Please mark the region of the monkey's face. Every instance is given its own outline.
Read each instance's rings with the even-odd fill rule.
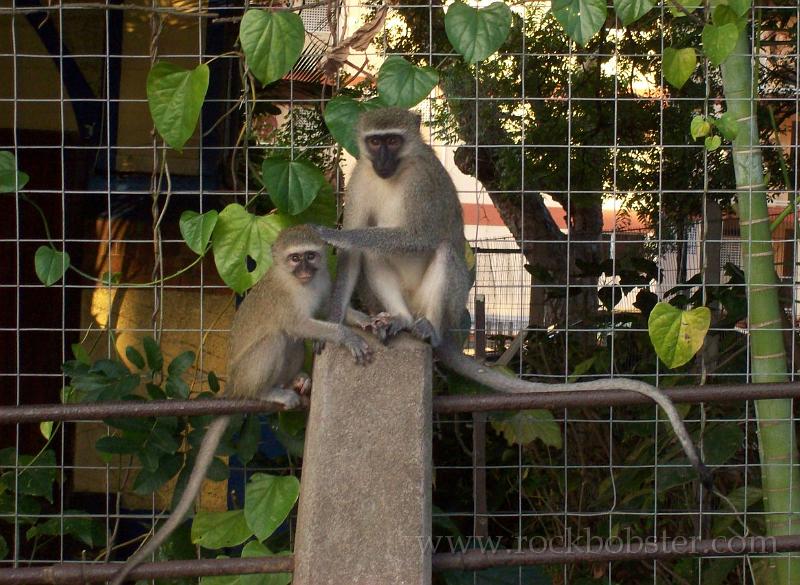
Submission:
[[[383,133],[379,134],[370,134],[366,136],[365,141],[367,148],[367,154],[377,175],[383,179],[387,179],[394,175],[402,158],[402,149],[405,143],[405,139],[403,135],[399,133]]]
[[[319,250],[297,250],[289,252],[285,257],[285,261],[288,271],[303,285],[307,284],[313,280],[322,260],[322,255]]]

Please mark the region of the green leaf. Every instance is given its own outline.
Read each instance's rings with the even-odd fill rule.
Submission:
[[[292,580],[292,573],[272,573],[257,575],[259,574],[242,575],[242,580],[241,585],[288,585]],[[247,558],[269,556],[274,555],[266,546],[257,541],[251,541],[244,546],[242,552],[242,558]],[[279,556],[284,556],[291,553],[287,552],[278,553]]]
[[[203,254],[207,247],[218,219],[218,211],[212,210],[201,214],[191,210],[187,210],[182,213],[180,217],[179,224],[180,232],[188,247],[198,255]]]
[[[512,414],[504,413],[496,413],[491,416],[491,421],[493,428],[504,436],[509,445],[525,445],[539,439],[548,446],[561,449],[563,445],[560,426],[554,419],[552,413],[546,410],[524,410]]]
[[[293,476],[274,476],[256,472],[251,478],[246,487],[244,514],[248,525],[259,540],[263,540],[270,536],[281,524],[290,513],[299,495],[299,480]]]
[[[141,370],[145,368],[145,362],[144,358],[138,350],[134,347],[130,345],[126,347],[125,351],[127,359],[136,367]]]
[[[569,37],[581,46],[585,46],[592,37],[598,32],[605,22],[607,11],[606,0],[552,0],[551,5],[552,13],[562,26]]]
[[[377,83],[380,98],[386,105],[407,108],[414,106],[428,96],[438,82],[439,78],[438,72],[431,67],[418,67],[412,64],[402,57],[394,55],[387,58],[379,70]]]
[[[153,338],[149,336],[145,336],[142,341],[147,361],[148,367],[153,371],[160,371],[163,367],[163,356],[160,347]]]
[[[681,88],[691,76],[697,64],[697,57],[694,48],[675,49],[671,47],[666,47],[663,53],[663,71],[665,80],[676,88]]]
[[[220,387],[219,380],[217,376],[214,371],[209,371],[207,376],[207,380],[209,385],[210,390],[215,393],[217,393],[220,391]]]
[[[282,220],[274,215],[258,216],[250,213],[242,206],[234,203],[225,207],[220,215],[212,237],[212,246],[216,267],[221,277],[228,286],[238,293],[242,293],[252,286],[264,275],[271,263],[271,246],[278,234],[285,225]],[[252,272],[248,271],[247,260],[249,256],[256,264]]]
[[[727,5],[720,5],[715,7],[712,14],[712,23],[719,26],[727,24],[734,24],[740,32],[747,26],[747,19],[743,18]]]
[[[18,455],[16,475],[13,469],[0,476],[0,488],[23,495],[45,498],[48,502],[53,503],[53,485],[57,480],[56,457],[52,448],[44,451],[37,457],[22,454]],[[14,448],[7,448],[2,450],[2,455],[0,459],[0,467],[12,467],[15,462]]]
[[[68,253],[64,252],[60,252],[49,246],[40,246],[35,253],[35,269],[37,276],[44,285],[50,286],[59,281],[64,275],[70,264],[70,257]]]
[[[721,25],[708,24],[703,27],[702,38],[703,50],[712,65],[717,66],[723,63],[732,52],[735,47],[739,34],[739,30],[736,25],[732,23]]]
[[[105,436],[98,439],[94,445],[97,450],[107,454],[132,454],[137,452],[141,447],[141,443],[122,436]]]
[[[680,3],[683,8],[689,13],[691,13],[703,4],[703,0],[681,0]],[[688,15],[676,7],[672,3],[666,2],[669,6],[669,10],[671,14],[675,17],[684,17]]]
[[[174,358],[170,363],[168,367],[168,375],[171,377],[179,377],[187,371],[191,367],[195,360],[195,355],[193,351],[185,351]]]
[[[704,461],[709,465],[723,465],[731,461],[734,457],[744,445],[744,435],[740,427],[735,423],[722,423],[709,429],[705,436],[703,441],[704,449]]]
[[[738,135],[739,125],[730,113],[726,112],[724,114],[714,121],[715,125],[724,138],[731,141],[735,140]]]
[[[251,461],[258,449],[258,445],[261,437],[261,430],[259,417],[252,413],[245,419],[245,422],[240,431],[238,441],[236,446],[238,458],[245,466]]]
[[[159,458],[157,468],[151,471],[145,467],[140,470],[133,485],[133,491],[140,495],[148,495],[154,492],[178,473],[182,467],[184,457],[182,453],[166,453]]]
[[[364,101],[359,101],[347,96],[335,96],[327,103],[324,113],[324,119],[327,126],[335,140],[352,155],[357,158],[359,154],[359,147],[356,132],[357,123],[361,114],[367,111],[385,106],[381,100],[375,99]]]
[[[704,144],[706,149],[710,152],[712,152],[718,148],[721,144],[721,139],[719,135],[714,135],[705,138]]]
[[[289,72],[300,56],[305,42],[305,30],[301,17],[294,12],[284,11],[270,11],[251,9],[246,12],[241,21],[239,35],[241,45],[249,69],[262,85],[266,85],[281,78]]]
[[[654,4],[651,0],[614,0],[614,6],[616,13],[624,25],[627,26],[638,20],[649,12],[653,8]]]
[[[476,63],[482,61],[497,51],[507,38],[510,30],[512,19],[511,9],[503,2],[495,2],[484,8],[474,8],[460,1],[456,0],[447,10],[445,17],[445,29],[447,37],[457,52],[461,54],[468,63]]]
[[[194,132],[209,84],[209,68],[203,62],[191,71],[167,62],[160,61],[152,67],[147,78],[147,95],[150,112],[157,130],[170,147],[181,152],[184,145]]]
[[[752,0],[728,0],[728,6],[739,16],[743,16],[751,10],[752,4]]]
[[[94,519],[82,517],[65,517],[62,524],[61,518],[50,518],[43,522],[32,527],[27,531],[26,536],[29,540],[37,536],[52,536],[69,535],[79,540],[91,548],[105,546],[105,532],[101,524]],[[77,510],[65,510],[63,514],[72,516],[85,515],[85,512]]]
[[[45,439],[49,440],[52,436],[54,425],[54,421],[41,421],[39,425],[40,432]]]
[[[692,138],[695,139],[706,136],[711,132],[711,124],[702,116],[696,116],[691,120],[690,130]]]
[[[193,520],[191,530],[191,539],[193,543],[209,549],[237,546],[252,536],[253,532],[249,528],[245,519],[245,510],[236,510],[221,512],[199,512]]]
[[[265,159],[262,164],[262,180],[271,199],[279,211],[292,215],[297,215],[308,208],[320,192],[326,182],[324,175],[314,164],[304,160],[296,160],[292,161],[279,156]]]
[[[17,170],[15,158],[11,152],[5,151],[0,151],[0,193],[11,192],[15,192],[23,188],[29,182],[29,176],[25,173]]]
[[[711,312],[707,307],[698,307],[689,311],[684,311],[662,301],[657,304],[652,311],[648,320],[648,332],[652,343],[658,355],[669,368],[676,368],[686,363],[699,351],[702,346],[710,324]]]
[[[85,348],[79,343],[71,344],[71,350],[76,360],[83,364],[87,365],[91,365],[91,358]]]

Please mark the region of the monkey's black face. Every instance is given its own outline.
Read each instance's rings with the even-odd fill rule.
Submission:
[[[387,133],[385,134],[371,134],[367,136],[365,140],[368,150],[368,154],[375,172],[381,178],[386,179],[394,175],[400,162],[401,158],[399,155],[404,144],[405,140],[402,134],[394,133]]]
[[[310,251],[294,252],[288,255],[286,259],[287,266],[291,272],[298,280],[302,284],[306,284],[312,281],[316,273],[319,268],[319,264],[321,260],[321,255],[318,251],[308,250]]]

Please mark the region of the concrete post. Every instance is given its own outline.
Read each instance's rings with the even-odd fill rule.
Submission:
[[[295,566],[293,585],[429,585],[431,581],[431,556],[428,544],[431,533],[431,376],[432,360],[430,348],[408,336],[400,336],[385,348],[370,338],[376,356],[373,363],[365,367],[356,366],[347,350],[329,345],[315,363],[310,414],[306,433],[297,528],[294,551]]]

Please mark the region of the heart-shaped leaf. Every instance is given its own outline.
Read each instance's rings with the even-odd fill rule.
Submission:
[[[326,182],[324,175],[317,167],[308,161],[300,160],[291,161],[282,157],[271,157],[264,160],[262,164],[262,181],[272,201],[281,212],[291,215],[297,215],[308,208],[320,192]]]
[[[703,50],[712,65],[717,66],[724,62],[734,49],[739,35],[739,30],[736,24],[732,23],[728,23],[723,25],[718,25],[710,24],[703,27],[702,38]]]
[[[697,57],[694,48],[675,49],[671,47],[666,47],[663,53],[663,74],[667,82],[677,88],[681,88],[691,76],[697,64]]]
[[[362,102],[347,96],[337,96],[328,102],[324,114],[324,119],[334,139],[354,157],[358,157],[359,151],[356,129],[359,117],[365,111],[385,106],[378,98]]]
[[[746,14],[750,10],[752,6],[752,0],[728,0],[728,5],[737,15],[742,16]]]
[[[246,487],[244,512],[248,525],[259,540],[263,540],[270,536],[281,524],[290,513],[299,495],[299,482],[295,476],[274,476],[256,472],[250,479]]]
[[[213,549],[236,546],[242,543],[251,536],[252,532],[247,525],[243,510],[219,512],[199,512],[193,520],[191,528],[191,542],[206,548]]]
[[[188,70],[167,62],[160,61],[152,67],[147,78],[147,95],[150,112],[157,130],[170,147],[180,152],[186,142],[194,132],[209,84],[209,67],[205,64],[200,64],[194,69]]]
[[[49,246],[40,246],[35,253],[35,269],[37,276],[41,282],[47,286],[51,286],[61,279],[70,265],[70,258],[68,253],[59,251]]]
[[[499,49],[506,39],[510,30],[512,18],[511,9],[503,2],[495,2],[484,8],[474,8],[460,1],[456,0],[447,10],[445,17],[445,29],[447,37],[457,52],[461,54],[468,63],[476,63],[482,61]]]
[[[696,116],[692,119],[690,127],[690,131],[692,138],[696,140],[697,138],[706,136],[710,133],[711,129],[711,124],[702,116]]]
[[[651,0],[614,0],[614,7],[616,13],[624,25],[628,26],[645,15],[653,8],[654,4]]]
[[[9,192],[15,192],[24,187],[29,180],[29,176],[25,173],[17,170],[15,158],[11,152],[5,151],[0,151],[0,193]]]
[[[714,8],[712,15],[712,23],[719,26],[731,23],[737,26],[737,30],[741,31],[747,26],[747,19],[740,16],[730,7],[726,5],[719,5]]]
[[[387,105],[408,108],[417,104],[429,94],[439,81],[438,71],[430,67],[418,67],[399,56],[389,56],[379,70],[377,84],[381,100]]]
[[[648,331],[650,339],[659,357],[670,368],[676,368],[688,362],[701,348],[710,325],[711,313],[707,307],[698,307],[689,311],[684,311],[665,302],[659,302],[653,309],[648,320]]]
[[[294,12],[284,11],[270,11],[251,9],[246,12],[241,20],[239,36],[248,67],[255,77],[264,85],[280,79],[291,70],[301,54],[305,41],[305,31],[301,17]]]
[[[493,428],[504,436],[509,445],[526,445],[539,438],[545,445],[561,450],[563,443],[561,427],[555,420],[551,412],[546,410],[522,410],[515,413],[494,413],[491,417],[491,423]]]
[[[220,213],[212,238],[212,248],[217,269],[224,282],[236,292],[242,293],[255,284],[264,274],[271,263],[271,246],[283,226],[279,218],[273,215],[265,216],[257,216],[250,213],[239,204],[230,204]],[[255,261],[255,267],[252,271],[248,270],[247,257]]]
[[[735,140],[738,135],[739,125],[729,112],[725,112],[724,114],[715,120],[715,125],[724,138],[731,141]]]
[[[585,46],[588,42],[600,29],[605,21],[607,13],[606,0],[551,0],[551,11],[562,26],[569,37],[581,46]]]
[[[712,135],[714,136],[709,136],[705,138],[704,144],[706,149],[710,152],[712,152],[720,147],[721,143],[721,139],[719,135]]]
[[[217,222],[218,218],[218,214],[216,210],[211,210],[202,214],[188,209],[181,214],[179,222],[179,228],[182,236],[188,247],[197,254],[201,254],[205,251]]]

